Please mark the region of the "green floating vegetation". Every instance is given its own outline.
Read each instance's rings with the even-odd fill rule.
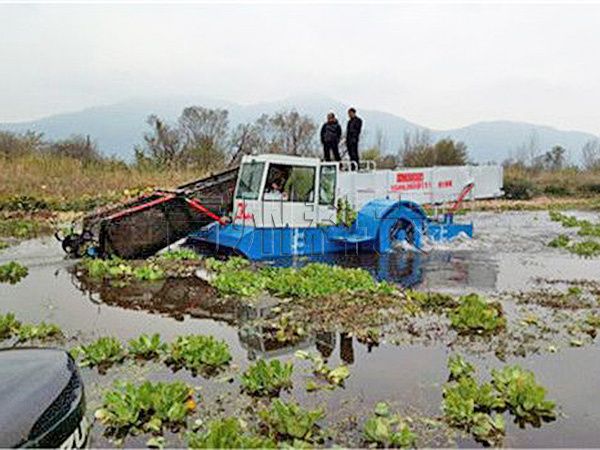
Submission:
[[[272,403],[270,408],[265,410],[259,411],[259,416],[269,430],[269,434],[278,442],[285,441],[290,441],[293,447],[301,447],[316,442],[319,438],[319,432],[318,421],[324,418],[325,414],[322,409],[308,410],[300,407],[298,403],[292,401],[288,402],[281,401],[280,399],[275,399]]]
[[[326,385],[318,384],[311,380],[307,385],[307,390],[312,391],[324,388],[328,389],[332,389],[338,386],[343,386],[344,381],[350,376],[350,369],[345,365],[341,365],[333,369],[328,366],[322,357],[305,351],[299,350],[294,355],[299,358],[310,361],[312,364],[312,371],[317,377],[327,382]]]
[[[2,250],[7,248],[11,245],[9,243],[4,241],[0,240],[0,250]]]
[[[61,328],[54,324],[49,324],[42,322],[36,325],[34,324],[23,324],[18,328],[17,335],[18,341],[23,342],[35,340],[44,341],[53,338],[61,337],[63,334]]]
[[[437,292],[425,292],[408,289],[406,292],[407,297],[418,305],[422,309],[437,312],[441,312],[454,308],[459,304],[456,298],[450,295]]]
[[[239,420],[235,418],[226,418],[212,421],[208,423],[207,430],[202,433],[196,432],[187,434],[187,444],[190,449],[228,449],[265,448],[276,448],[276,444],[272,439],[259,436],[245,430]]]
[[[0,282],[5,283],[15,284],[28,275],[28,268],[14,261],[9,262],[0,266]]]
[[[18,321],[13,313],[8,313],[6,314],[0,314],[0,340],[8,339],[18,332],[22,324],[19,320]]]
[[[459,356],[449,358],[450,381],[444,386],[442,407],[446,420],[451,426],[462,429],[472,434],[475,439],[489,445],[500,445],[503,438],[505,429],[502,413],[507,410],[514,415],[518,423],[530,423],[538,427],[542,420],[553,420],[556,416],[554,402],[546,400],[546,390],[535,381],[534,374],[517,366],[507,366],[500,370],[492,370],[492,383],[479,383],[474,379],[475,367]]]
[[[555,248],[564,248],[570,252],[586,258],[594,257],[600,255],[600,242],[590,239],[577,242],[572,241],[568,235],[561,234],[548,243],[548,246]],[[572,216],[568,216],[556,211],[550,211],[549,213],[551,220],[559,222],[566,227],[579,227],[578,236],[596,237],[600,237],[600,224],[593,224],[586,220],[580,220]]]
[[[106,259],[97,259],[87,258],[83,260],[83,267],[89,277],[102,280],[127,280],[134,279],[140,281],[154,281],[163,279],[165,275],[164,271],[156,264],[151,262],[146,263],[140,266],[134,267],[126,261],[116,257]]]
[[[363,437],[366,443],[372,445],[385,448],[411,448],[415,446],[416,436],[411,430],[407,422],[399,414],[391,414],[389,407],[386,403],[381,402],[377,404],[373,415],[366,420],[363,429]]]
[[[209,258],[206,265],[207,269],[215,273],[212,284],[221,294],[244,297],[253,297],[265,291],[279,297],[300,297],[307,298],[336,294],[366,292],[389,294],[396,292],[395,288],[387,283],[375,281],[367,270],[346,268],[319,263],[312,263],[299,268],[265,268],[254,270],[248,267],[249,263],[241,258],[234,257],[225,262]]]
[[[357,218],[358,214],[356,210],[352,207],[349,201],[343,198],[338,199],[336,215],[336,224],[345,226],[345,227],[349,228],[353,225]]]
[[[288,389],[292,387],[292,382],[291,378],[293,371],[293,362],[283,363],[279,360],[275,359],[268,362],[262,359],[249,366],[249,368],[241,375],[241,382],[243,390],[251,395],[260,396],[278,396],[282,389]]]
[[[175,430],[186,425],[187,416],[196,408],[195,394],[193,389],[184,383],[179,381],[167,383],[163,382],[154,383],[147,381],[139,385],[131,383],[119,383],[111,390],[105,394],[102,407],[96,411],[95,418],[108,428],[108,433],[120,436],[142,432],[149,432],[155,434],[162,434],[165,428]]]
[[[36,237],[42,233],[42,231],[47,231],[39,222],[29,219],[5,218],[0,220],[0,236],[11,237],[22,239],[30,239]]]
[[[463,334],[487,334],[506,328],[506,319],[503,315],[502,309],[500,303],[489,303],[478,295],[473,293],[459,298],[459,306],[449,312],[449,316],[452,328]]]
[[[168,345],[162,341],[159,334],[157,333],[152,335],[142,334],[138,338],[130,340],[128,343],[128,349],[127,351],[129,355],[139,359],[143,359],[148,360],[160,358],[168,349]]]
[[[194,250],[186,248],[182,248],[175,250],[170,250],[160,255],[161,259],[173,261],[192,261],[199,260],[200,257]]]
[[[17,342],[21,343],[29,341],[44,341],[49,339],[58,338],[63,336],[62,330],[56,325],[43,322],[36,324],[23,323],[16,319],[15,315],[11,312],[6,314],[0,314],[0,340],[8,339],[12,337],[17,337]]]
[[[505,403],[511,413],[520,421],[539,425],[541,420],[552,420],[556,418],[555,406],[555,402],[546,399],[546,389],[537,383],[533,372],[527,371],[516,365],[504,367],[502,370],[492,370],[493,384]]]
[[[227,343],[216,339],[212,336],[196,335],[188,335],[186,336],[179,336],[175,342],[171,344],[169,351],[169,363],[190,370],[195,374],[199,372],[206,374],[211,374],[229,363],[232,358]]]
[[[71,350],[73,357],[79,360],[79,365],[83,367],[97,367],[99,372],[103,373],[113,365],[122,362],[126,356],[125,351],[120,341],[113,337],[100,337],[95,341],[87,345],[82,345]]]

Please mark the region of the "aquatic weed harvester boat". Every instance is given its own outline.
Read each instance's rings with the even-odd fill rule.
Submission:
[[[340,252],[389,252],[396,243],[405,242],[419,249],[425,238],[435,241],[451,240],[460,235],[473,236],[473,224],[454,222],[454,214],[464,200],[494,198],[502,196],[502,167],[494,165],[387,169],[378,171],[370,160],[359,169],[354,163],[323,162],[316,158],[271,154],[243,156],[240,166],[190,183],[172,191],[158,191],[129,203],[92,214],[84,218],[81,233],[73,233],[63,238],[63,247],[67,253],[78,256],[88,255],[105,257],[113,255],[125,258],[145,257],[185,237],[202,244],[215,251],[242,255],[252,260],[270,259],[285,256],[313,255]],[[442,217],[429,217],[423,205],[437,206],[453,204]]]

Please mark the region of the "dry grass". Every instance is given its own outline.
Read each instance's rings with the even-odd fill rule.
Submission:
[[[155,170],[141,170],[130,167],[121,162],[109,161],[86,163],[70,158],[38,155],[27,155],[15,158],[5,158],[0,160],[0,199],[16,196],[25,196],[55,201],[71,201],[79,199],[83,196],[96,197],[106,196],[111,197],[119,196],[126,190],[136,191],[151,187],[171,188],[203,175],[197,172],[183,171],[164,172]]]

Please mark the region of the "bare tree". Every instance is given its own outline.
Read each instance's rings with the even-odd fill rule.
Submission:
[[[276,146],[279,152],[294,155],[312,155],[315,151],[315,133],[317,129],[317,125],[310,117],[300,114],[294,110],[277,112],[269,121],[273,135],[272,143]]]
[[[148,125],[153,129],[149,132],[144,134],[144,147],[136,147],[135,151],[138,164],[150,163],[162,168],[173,168],[182,161],[184,145],[183,139],[179,130],[168,125],[161,119],[155,115],[150,115],[147,120]]]
[[[29,131],[20,134],[9,131],[0,131],[0,156],[18,156],[41,150],[43,143],[43,134],[31,131]]]
[[[589,141],[585,143],[582,149],[582,155],[583,165],[586,170],[595,171],[600,170],[600,139],[595,139]]]
[[[89,135],[85,136],[79,135],[74,135],[69,138],[52,142],[47,144],[47,151],[51,154],[68,157],[86,162],[98,161],[102,159],[102,157],[97,147],[96,143],[92,142]]]
[[[232,131],[230,140],[232,151],[231,164],[237,163],[243,155],[263,153],[269,151],[269,138],[267,130],[268,128],[268,117],[266,120],[262,117],[253,123],[240,124]]]
[[[203,168],[216,168],[222,166],[224,163],[226,153],[228,134],[228,111],[221,109],[212,109],[195,106],[191,106],[184,109],[178,121],[179,125],[180,133],[184,140],[184,156],[187,162]]]

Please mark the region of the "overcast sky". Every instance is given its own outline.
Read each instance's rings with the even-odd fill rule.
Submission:
[[[600,133],[600,4],[486,4],[477,4],[229,4],[188,4],[0,5],[0,121],[18,121],[139,97],[203,95],[244,103],[275,100],[294,95],[319,93],[366,108],[388,111],[434,129],[458,127],[475,121],[501,119],[517,120]]]

